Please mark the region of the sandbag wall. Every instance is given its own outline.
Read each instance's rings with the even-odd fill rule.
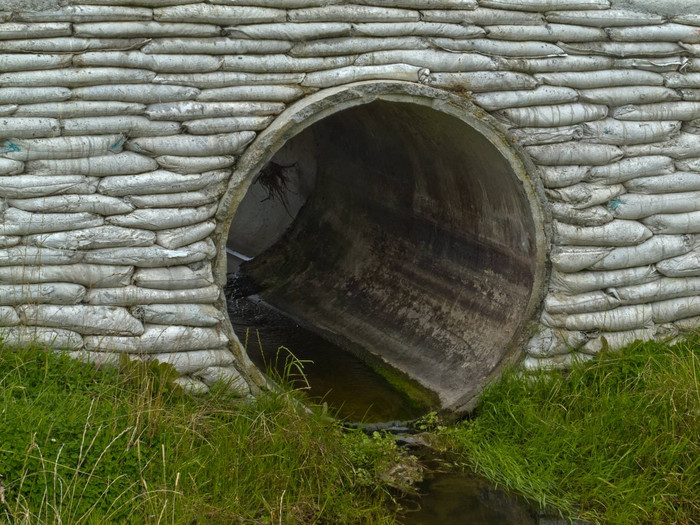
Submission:
[[[521,145],[537,167],[552,218],[551,280],[541,319],[541,330],[528,344],[525,367],[567,366],[573,358],[595,355],[606,341],[614,348],[638,338],[668,338],[700,324],[700,249],[694,234],[700,233],[700,57],[700,15],[669,16],[612,8],[608,0],[365,0],[352,4],[331,0],[86,0],[67,6],[44,0],[10,3],[0,15],[0,320],[6,341],[23,343],[35,340],[71,350],[79,357],[106,361],[118,353],[173,363],[185,376],[179,381],[202,392],[219,377],[234,379],[245,394],[250,373],[226,318],[225,303],[212,273],[217,222],[228,211],[219,207],[239,155],[289,104],[319,90],[365,80],[395,80],[425,84],[463,95],[498,119],[513,143]]]

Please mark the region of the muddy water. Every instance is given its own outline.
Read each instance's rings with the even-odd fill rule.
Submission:
[[[296,388],[304,388],[313,400],[327,403],[346,422],[361,422],[401,431],[409,430],[402,425],[427,413],[431,408],[398,390],[384,377],[356,356],[342,349],[261,302],[249,299],[229,299],[229,308],[234,328],[243,342],[247,338],[248,355],[263,370],[275,369],[278,374],[285,374],[285,367],[292,371],[291,378]],[[399,504],[406,510],[400,513],[399,522],[405,525],[533,525],[537,523],[533,512],[525,502],[493,487],[489,482],[473,474],[456,471],[427,448],[416,446],[410,436],[404,436],[406,443],[426,468],[425,480],[416,487],[419,494],[405,497]],[[298,370],[293,366],[289,367],[289,357],[292,353],[304,369]]]

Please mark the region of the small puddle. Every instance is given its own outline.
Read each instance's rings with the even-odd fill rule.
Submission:
[[[271,366],[280,374],[284,373],[290,351],[303,365],[304,380],[299,376],[291,378],[295,387],[308,387],[307,393],[312,400],[326,403],[346,422],[363,422],[373,427],[407,431],[400,422],[411,421],[430,412],[430,407],[408,396],[353,353],[349,353],[262,302],[251,298],[229,300],[229,310],[233,325],[242,342],[247,338],[248,355],[261,370],[269,370]],[[488,481],[473,474],[456,471],[428,448],[411,446],[411,437],[406,436],[407,444],[426,468],[424,481],[417,485],[417,495],[406,496],[399,503],[404,510],[398,521],[403,525],[536,525],[535,513],[525,501],[495,488]]]

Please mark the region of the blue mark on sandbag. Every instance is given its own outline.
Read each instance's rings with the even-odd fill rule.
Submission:
[[[15,144],[10,141],[5,141],[3,144],[2,153],[13,152],[18,152],[22,149]]]
[[[618,206],[622,204],[622,201],[619,199],[614,199],[609,203],[609,207],[613,210],[617,208]]]

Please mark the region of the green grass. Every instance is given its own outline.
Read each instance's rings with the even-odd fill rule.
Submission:
[[[659,343],[636,343],[618,353],[605,355],[593,362],[579,365],[568,374],[543,373],[524,378],[511,370],[483,394],[476,417],[444,432],[454,450],[460,454],[463,462],[500,485],[514,490],[548,507],[553,507],[568,515],[600,523],[621,524],[700,524],[700,339],[693,339],[670,347]]]
[[[41,349],[4,349],[0,347],[0,522],[14,524],[235,524],[333,524],[389,524],[395,522],[388,505],[391,481],[383,474],[406,458],[390,437],[346,432],[319,410],[303,408],[296,396],[287,391],[265,393],[253,402],[233,398],[221,387],[201,399],[187,394],[171,383],[175,374],[170,366],[121,363],[121,367],[101,370]]]

